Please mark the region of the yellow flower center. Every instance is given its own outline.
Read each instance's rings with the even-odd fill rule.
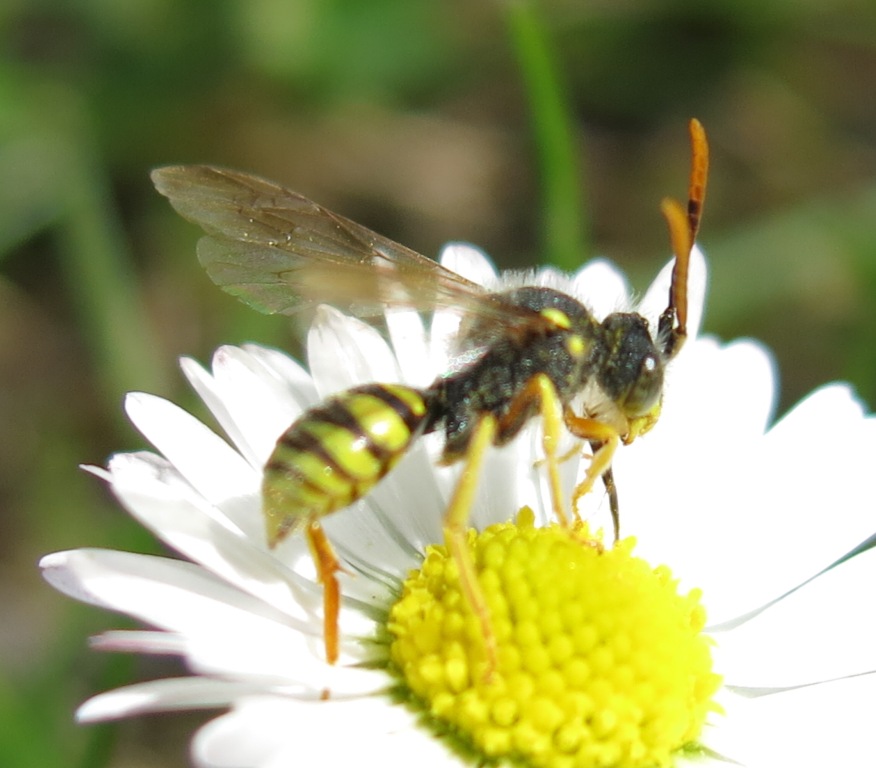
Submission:
[[[606,549],[581,525],[569,530],[558,525],[535,528],[531,511],[524,508],[515,523],[494,525],[480,533],[469,531],[469,543],[497,645],[497,666],[489,675],[480,624],[460,590],[457,567],[443,546],[429,547],[422,567],[408,576],[400,599],[391,607],[388,620],[390,666],[400,678],[400,693],[424,714],[426,723],[483,762],[509,760],[521,765],[557,768],[667,766],[678,752],[694,746],[709,712],[719,709],[712,701],[721,679],[712,670],[710,638],[701,633],[706,619],[698,590],[679,596],[676,581],[666,567],[653,568],[632,554],[634,539],[627,538]]]

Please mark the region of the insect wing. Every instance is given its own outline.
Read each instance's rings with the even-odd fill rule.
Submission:
[[[320,302],[331,303],[360,316],[377,316],[388,306],[409,306],[417,309],[454,308],[494,320],[498,326],[532,323],[533,313],[501,301],[481,287],[417,253],[320,206],[305,197],[257,177],[208,166],[172,166],[153,171],[153,183],[183,217],[201,226],[208,234],[199,244],[199,259],[216,284],[262,312],[291,314]]]

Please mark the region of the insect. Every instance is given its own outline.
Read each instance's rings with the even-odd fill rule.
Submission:
[[[592,456],[585,476],[573,493],[571,510],[601,477],[609,498],[616,539],[619,534],[619,505],[610,463],[616,449],[648,431],[659,418],[665,365],[680,351],[687,334],[687,285],[690,254],[699,225],[708,170],[708,145],[700,122],[690,121],[691,161],[687,211],[674,199],[662,202],[675,257],[667,306],[654,329],[637,313],[612,313],[599,322],[579,300],[554,289],[530,286],[492,293],[428,259],[293,192],[254,176],[207,166],[170,166],[152,172],[154,184],[180,214],[207,231],[197,247],[200,261],[215,284],[262,312],[289,314],[327,302],[362,317],[380,315],[387,306],[406,306],[425,311],[448,307],[463,313],[459,344],[467,362],[423,388],[384,383],[367,384],[335,395],[305,412],[281,436],[263,471],[263,510],[271,547],[291,533],[304,532],[324,591],[324,640],[326,656],[331,664],[338,659],[339,562],[319,521],[363,497],[386,475],[420,436],[434,432],[444,433],[442,463],[464,462],[463,470],[444,517],[445,544],[459,566],[463,591],[482,628],[488,664],[494,664],[496,651],[487,610],[465,542],[465,530],[483,459],[490,446],[507,444],[534,417],[542,418],[544,458],[555,516],[568,524],[560,483],[558,445],[564,429],[588,445]]]

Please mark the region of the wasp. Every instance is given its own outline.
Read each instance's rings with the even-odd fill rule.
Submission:
[[[561,489],[557,448],[564,429],[589,446],[591,458],[585,475],[574,491],[571,510],[601,477],[608,494],[616,539],[619,534],[619,505],[610,463],[617,448],[650,430],[660,415],[665,365],[680,351],[687,335],[687,286],[690,255],[699,226],[708,170],[708,144],[700,122],[690,121],[691,159],[687,209],[674,200],[663,200],[662,212],[668,224],[674,259],[668,302],[654,329],[639,313],[615,312],[600,320],[578,299],[552,288],[529,286],[493,293],[423,256],[274,183],[246,174],[208,166],[170,166],[152,172],[154,185],[183,217],[201,226],[207,234],[198,244],[198,258],[215,284],[263,313],[293,314],[318,303],[330,303],[361,317],[379,316],[390,305],[426,311],[450,307],[463,315],[458,344],[465,362],[423,388],[376,382],[342,392],[305,411],[280,437],[264,469],[262,494],[268,541],[272,547],[292,532],[305,534],[324,590],[324,641],[327,660],[334,664],[339,653],[340,564],[319,521],[362,498],[388,473],[422,434],[443,433],[443,464],[464,463],[443,520],[446,546],[458,564],[463,592],[482,627],[488,663],[494,665],[496,652],[487,609],[465,541],[465,530],[484,456],[490,447],[506,444],[534,417],[542,419],[544,458],[555,516],[568,525]]]

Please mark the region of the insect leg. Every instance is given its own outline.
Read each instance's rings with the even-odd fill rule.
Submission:
[[[543,461],[547,466],[552,505],[555,517],[561,525],[568,527],[569,523],[563,502],[559,465],[570,456],[558,456],[557,452],[563,429],[562,406],[555,387],[549,377],[541,373],[533,376],[515,397],[499,423],[499,434],[505,433],[506,427],[512,427],[517,424],[530,405],[537,403],[542,417],[543,433],[542,443],[545,456]]]
[[[318,521],[312,519],[306,530],[306,537],[317,571],[318,579],[323,586],[324,638],[326,657],[329,664],[333,664],[337,661],[339,653],[339,621],[340,589],[336,573],[342,569],[327,536]]]
[[[493,443],[497,430],[497,423],[494,416],[486,413],[474,428],[465,458],[465,465],[444,517],[444,533],[446,545],[458,568],[461,589],[480,625],[485,647],[487,665],[486,678],[489,679],[497,663],[497,649],[486,601],[477,579],[476,569],[467,545],[467,526],[486,452]]]
[[[614,484],[613,474],[609,474],[606,480],[606,472],[610,473],[613,455],[620,441],[620,436],[615,428],[603,422],[575,414],[570,408],[566,407],[563,414],[564,423],[571,433],[580,439],[588,441],[593,449],[593,455],[585,476],[573,491],[572,508],[576,511],[579,500],[591,490],[597,478],[602,477],[609,495],[614,534],[616,541],[619,536],[619,512]]]
[[[613,531],[615,542],[619,539],[620,530],[619,527],[619,505],[616,485],[614,479],[612,466],[608,466],[602,475],[602,479],[609,501],[610,511],[613,524]],[[597,452],[599,447],[598,444],[592,449]]]

